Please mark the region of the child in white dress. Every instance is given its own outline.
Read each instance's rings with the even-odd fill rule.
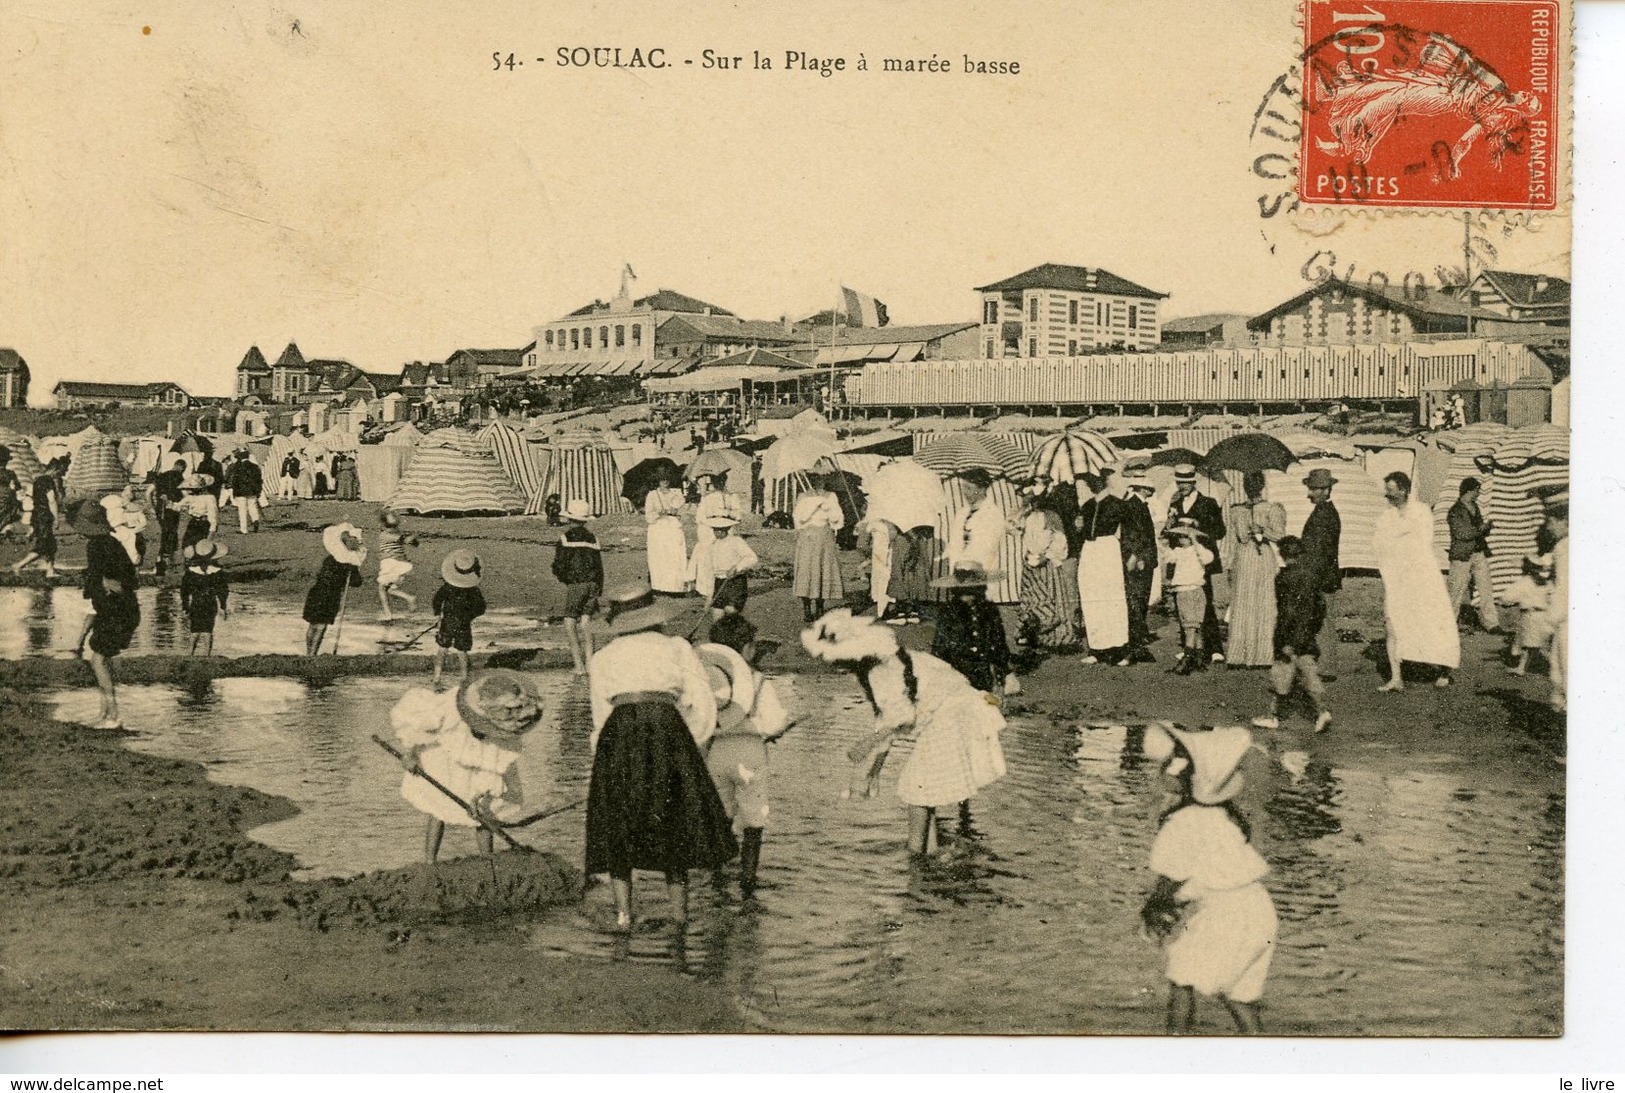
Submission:
[[[1197,992],[1223,1001],[1241,1033],[1260,1033],[1259,1005],[1279,929],[1273,901],[1261,881],[1270,868],[1250,843],[1250,827],[1232,802],[1244,784],[1239,764],[1252,745],[1250,732],[1238,726],[1191,732],[1165,722],[1146,727],[1145,755],[1165,764],[1163,773],[1174,780],[1175,802],[1165,813],[1151,849],[1150,866],[1159,877],[1141,912],[1147,933],[1164,945],[1170,989],[1166,1030],[1172,1035],[1190,1031]]]
[[[1533,650],[1546,650],[1550,646],[1554,630],[1551,614],[1552,586],[1556,572],[1550,555],[1525,556],[1522,575],[1499,597],[1504,603],[1522,609],[1514,640],[1515,663],[1508,670],[1510,674],[1521,676],[1526,674],[1529,652]]]
[[[437,858],[446,824],[476,828],[479,851],[489,854],[493,849],[491,826],[502,826],[520,819],[525,797],[518,767],[523,736],[539,722],[543,709],[539,691],[531,678],[507,669],[488,669],[461,687],[440,694],[424,688],[410,688],[390,712],[406,771],[401,788],[403,798],[428,816],[424,856],[431,866]],[[462,800],[461,806],[418,774],[430,775]]]

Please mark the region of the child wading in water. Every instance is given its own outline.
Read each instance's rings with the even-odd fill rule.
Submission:
[[[454,650],[459,665],[459,684],[466,683],[469,676],[468,655],[472,648],[472,621],[486,612],[486,603],[479,587],[481,580],[481,560],[472,550],[460,549],[447,556],[442,563],[441,571],[444,582],[434,595],[432,607],[439,620],[433,682],[436,691],[441,691],[444,660],[448,649]]]
[[[346,521],[323,529],[323,543],[327,552],[315,581],[307,594],[302,617],[307,622],[306,655],[318,655],[328,627],[334,623],[343,610],[347,589],[361,585],[360,568],[367,556],[360,531]]]
[[[493,835],[486,823],[501,827],[519,819],[524,797],[518,766],[523,737],[540,719],[543,708],[539,692],[531,678],[507,669],[490,669],[451,692],[435,693],[418,687],[407,691],[390,715],[403,753],[402,763],[407,772],[401,786],[402,797],[428,816],[425,838],[425,859],[431,865],[436,861],[446,824],[477,828],[478,849],[487,855],[493,851]],[[466,810],[418,775],[419,771],[436,779],[469,806]]]
[[[1173,600],[1182,635],[1183,655],[1171,672],[1184,675],[1205,669],[1202,628],[1208,605],[1204,582],[1207,567],[1216,557],[1210,547],[1199,540],[1206,538],[1193,518],[1182,518],[1164,534],[1169,544],[1164,585],[1166,592]]]
[[[583,499],[574,499],[564,508],[563,517],[569,524],[557,545],[551,572],[565,587],[565,624],[576,676],[584,675],[594,653],[589,619],[598,612],[604,578],[600,546],[594,534],[586,525],[591,516],[590,505]]]
[[[784,734],[792,725],[771,682],[754,669],[756,628],[741,615],[731,614],[711,626],[710,641],[695,648],[711,680],[718,711],[716,729],[706,753],[707,766],[740,844],[740,894],[746,900],[754,898],[764,832],[769,812],[766,745]]]
[[[1317,635],[1324,622],[1325,606],[1318,582],[1319,576],[1305,563],[1301,540],[1294,536],[1283,536],[1276,545],[1284,567],[1275,575],[1276,619],[1274,634],[1274,661],[1270,669],[1272,703],[1270,715],[1253,718],[1252,724],[1258,728],[1277,729],[1295,680],[1299,683],[1315,715],[1314,732],[1325,732],[1333,717],[1321,704],[1324,688],[1318,670],[1319,647]]]
[[[1173,780],[1173,804],[1165,811],[1150,853],[1150,867],[1159,877],[1141,912],[1146,932],[1164,945],[1170,989],[1166,1031],[1177,1035],[1191,1030],[1197,992],[1223,1001],[1241,1032],[1260,1033],[1259,1006],[1279,927],[1273,901],[1261,881],[1270,868],[1250,844],[1250,827],[1233,802],[1244,783],[1239,764],[1252,745],[1250,732],[1238,726],[1191,732],[1165,722],[1146,727],[1144,754],[1164,765],[1164,775]]]
[[[227,614],[228,580],[218,561],[228,554],[228,548],[209,539],[205,539],[185,549],[186,566],[180,582],[179,595],[192,637],[190,655],[198,655],[201,646],[203,656],[211,655],[216,616]]]
[[[389,621],[393,619],[391,597],[400,600],[410,610],[416,607],[416,597],[402,590],[400,584],[414,567],[407,557],[406,548],[418,546],[418,537],[401,531],[399,515],[387,509],[380,513],[380,529],[377,535],[377,550],[379,565],[377,581],[382,620]]]

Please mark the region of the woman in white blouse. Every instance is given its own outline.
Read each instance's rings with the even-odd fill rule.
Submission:
[[[686,501],[674,475],[668,474],[662,484],[646,496],[644,509],[647,531],[646,552],[651,586],[655,592],[671,595],[683,595],[688,589],[688,556],[686,539],[680,517]]]
[[[844,515],[838,500],[823,477],[810,475],[813,487],[799,494],[792,515],[797,534],[793,586],[794,594],[803,601],[804,621],[811,623],[824,613],[826,601],[842,601],[845,597],[845,588],[841,577],[835,536],[845,525]]]
[[[649,587],[636,584],[609,594],[607,618],[613,641],[591,658],[589,690],[593,725],[591,744],[594,757],[587,806],[585,864],[587,875],[609,874],[614,887],[618,929],[632,926],[632,870],[641,869],[665,872],[673,919],[679,933],[687,917],[687,874],[690,869],[719,867],[739,853],[732,826],[700,751],[716,729],[716,702],[707,673],[689,642],[662,632],[668,618]]]
[[[696,543],[689,559],[687,577],[696,591],[709,602],[714,594],[716,585],[716,567],[711,557],[715,537],[711,534],[709,521],[718,518],[729,517],[737,521],[742,515],[739,497],[724,490],[720,476],[703,474],[699,479],[701,492],[695,515],[696,531]]]

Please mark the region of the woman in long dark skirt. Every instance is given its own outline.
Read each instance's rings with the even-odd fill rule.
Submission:
[[[94,501],[85,501],[80,506],[74,522],[74,529],[86,537],[86,568],[84,574],[83,594],[94,613],[81,638],[80,654],[90,661],[101,695],[101,716],[97,728],[122,728],[111,665],[112,659],[128,647],[140,622],[140,610],[136,595],[137,579],[136,567],[125,547],[113,537],[113,528],[102,505]]]
[[[307,594],[303,614],[307,627],[306,653],[310,656],[317,656],[328,626],[333,624],[343,608],[346,589],[361,585],[360,567],[368,557],[359,530],[349,523],[342,523],[324,528],[323,542],[327,552],[315,581]]]
[[[614,640],[592,657],[589,673],[594,759],[587,805],[585,866],[588,876],[608,873],[613,883],[619,930],[632,927],[632,870],[639,869],[664,872],[675,926],[680,935],[687,917],[687,876],[689,869],[715,869],[739,853],[732,826],[700,751],[716,728],[716,701],[705,669],[687,641],[664,633],[667,616],[647,584],[626,587],[608,596],[608,625]]]

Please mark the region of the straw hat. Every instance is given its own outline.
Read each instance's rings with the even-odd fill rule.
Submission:
[[[935,579],[931,583],[931,587],[948,589],[957,588],[984,588],[990,583],[1002,578],[1003,574],[997,571],[990,573],[979,564],[974,562],[962,562],[955,565],[951,573],[947,576]]]
[[[1304,485],[1312,489],[1332,488],[1338,481],[1327,468],[1315,468],[1302,480]]]
[[[361,565],[366,559],[367,555],[360,531],[347,521],[327,527],[323,531],[323,544],[328,553],[336,560],[344,564]]]
[[[695,647],[696,654],[705,667],[719,714],[719,729],[730,729],[737,726],[748,714],[752,702],[753,682],[750,666],[736,650],[717,643],[705,643]]]
[[[216,543],[211,539],[204,539],[187,547],[184,553],[186,558],[199,561],[217,561],[229,554],[229,549],[223,544]]]
[[[459,715],[477,738],[518,751],[523,735],[539,721],[543,710],[543,699],[538,685],[532,677],[510,669],[492,668],[478,672],[456,692],[456,702]],[[519,712],[528,706],[532,715],[522,720],[517,719]],[[492,713],[503,715],[493,719]]]
[[[1189,517],[1182,517],[1164,533],[1169,537],[1184,536],[1194,539],[1206,539],[1210,538],[1207,533],[1202,530],[1194,519]]]
[[[573,499],[564,506],[561,514],[563,518],[572,522],[580,523],[588,521],[592,517],[591,505],[585,499]]]
[[[1126,488],[1152,494],[1156,493],[1156,486],[1150,479],[1145,466],[1132,466],[1124,469],[1121,476]]]
[[[1193,465],[1186,463],[1178,464],[1174,469],[1174,477],[1177,482],[1195,482],[1196,478],[1196,469]]]
[[[703,522],[708,528],[730,528],[740,523],[737,517],[725,513],[705,518]]]
[[[1238,768],[1243,758],[1252,745],[1252,737],[1248,729],[1232,726],[1197,732],[1181,729],[1168,721],[1147,726],[1144,744],[1145,753],[1156,761],[1166,762],[1176,756],[1175,742],[1181,745],[1191,758],[1191,797],[1199,804],[1216,805],[1232,799],[1239,794],[1244,785],[1244,777]],[[1176,760],[1168,765],[1168,773],[1177,774],[1184,769]]]
[[[454,587],[469,588],[477,587],[481,581],[481,561],[478,555],[471,550],[465,548],[456,550],[447,555],[441,565],[441,574],[446,583]]]
[[[613,589],[604,598],[607,604],[606,618],[610,632],[616,635],[626,635],[662,627],[671,620],[664,606],[656,602],[653,590],[646,582],[637,582]]]

